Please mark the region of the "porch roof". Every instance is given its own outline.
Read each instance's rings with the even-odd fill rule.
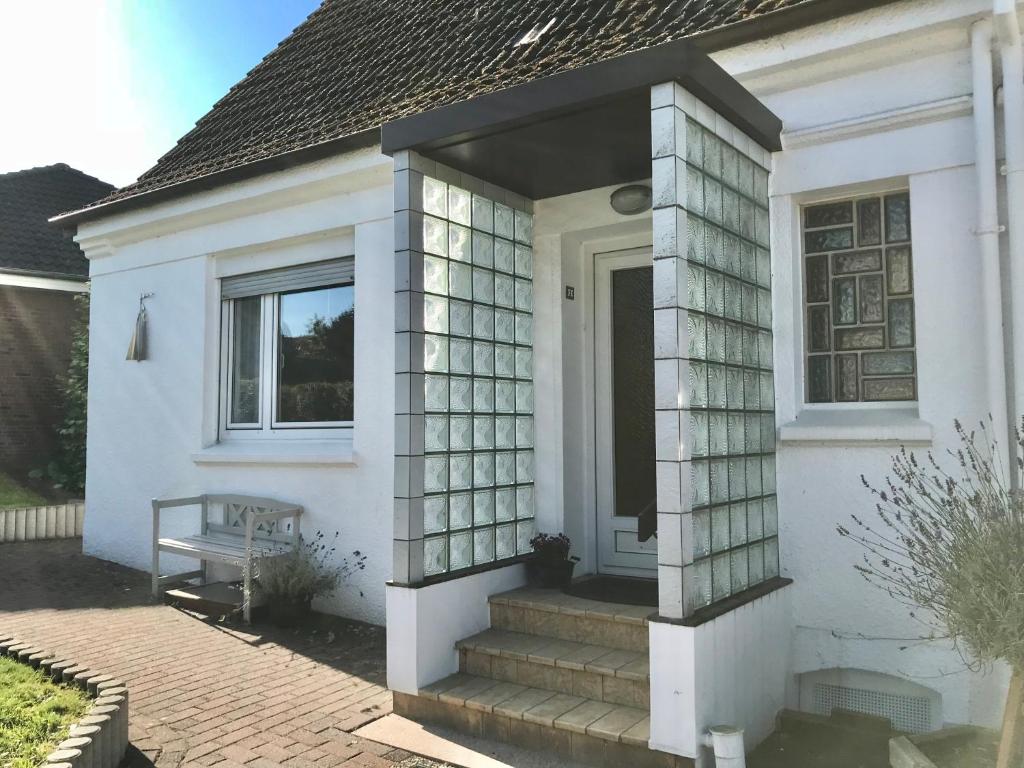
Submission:
[[[650,86],[675,80],[767,150],[780,150],[781,120],[691,41],[684,38],[385,123],[381,130],[382,150],[388,154],[407,149],[532,199],[539,199],[647,178],[651,172]]]

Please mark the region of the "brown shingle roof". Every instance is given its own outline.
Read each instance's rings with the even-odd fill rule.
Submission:
[[[68,235],[48,223],[49,217],[72,208],[79,208],[109,194],[115,187],[62,163],[53,165],[0,174],[0,270],[51,277],[84,277],[88,275],[88,263],[78,246]]]
[[[328,0],[230,91],[150,170],[100,203],[121,200],[373,129],[391,120],[676,39],[696,35],[799,6],[824,6],[843,12],[879,3],[874,0]],[[535,43],[516,46],[516,42],[532,29],[554,21]]]

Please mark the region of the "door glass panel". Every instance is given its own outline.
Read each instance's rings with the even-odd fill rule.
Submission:
[[[655,460],[654,350],[652,267],[637,267],[613,271],[611,283],[612,303],[612,377],[615,498],[615,515],[623,517],[637,517],[656,499]]]

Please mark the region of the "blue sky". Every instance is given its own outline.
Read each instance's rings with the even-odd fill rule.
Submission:
[[[154,164],[206,111],[317,7],[319,0],[11,0],[0,3],[0,28],[6,32],[0,51],[0,69],[5,75],[5,117],[0,122],[0,172],[63,161],[114,184],[125,185]]]

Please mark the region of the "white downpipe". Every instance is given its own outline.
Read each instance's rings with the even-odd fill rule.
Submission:
[[[742,729],[729,725],[717,725],[710,727],[702,739],[703,745],[712,748],[715,756],[715,768],[745,768],[745,758],[744,733]]]
[[[995,101],[992,56],[993,27],[989,18],[973,23],[971,30],[975,162],[977,185],[977,236],[980,250],[983,296],[988,407],[992,417],[994,435],[1004,449],[1004,459],[1010,458],[1006,448],[1009,439],[1008,424],[1001,267],[1000,263],[999,234],[1002,230],[998,222],[995,126]]]
[[[1024,412],[1024,57],[1015,0],[993,0],[993,21],[1002,62],[1003,78],[1006,176],[1009,240],[1013,342],[1014,383],[1013,412],[1012,421],[1016,424]]]

